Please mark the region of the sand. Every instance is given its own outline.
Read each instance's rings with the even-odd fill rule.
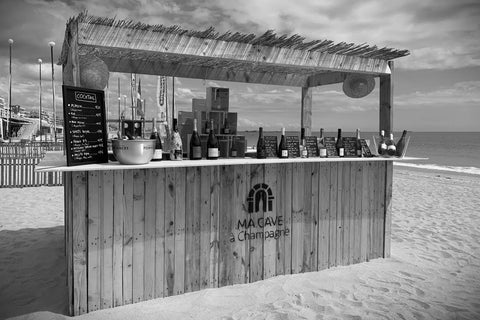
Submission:
[[[387,259],[376,259],[365,263],[302,274],[276,277],[256,283],[205,290],[96,312],[76,317],[75,319],[309,319],[480,319],[480,176],[458,175],[451,172],[412,170],[395,166],[394,172],[392,234],[392,256]],[[63,240],[63,189],[59,187],[39,187],[41,188],[0,189],[0,319],[19,316],[14,319],[66,319],[66,288]]]

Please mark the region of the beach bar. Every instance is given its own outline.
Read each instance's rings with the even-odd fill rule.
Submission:
[[[247,157],[236,159],[164,161],[140,165],[124,165],[114,162],[73,166],[47,166],[38,170],[64,172],[66,260],[70,315],[77,315],[97,310],[209,288],[253,282],[279,275],[295,274],[362,262],[390,255],[390,239],[393,161],[397,158],[320,158],[256,159]],[[392,131],[392,86],[393,59],[407,55],[409,51],[320,40],[307,42],[301,36],[280,37],[269,31],[260,36],[236,33],[219,34],[213,29],[198,31],[89,16],[83,13],[68,22],[60,62],[63,66],[64,85],[85,87],[81,60],[90,57],[101,60],[111,72],[118,72],[301,87],[301,126],[311,135],[312,89],[317,86],[345,82],[351,76],[379,78],[379,130]]]

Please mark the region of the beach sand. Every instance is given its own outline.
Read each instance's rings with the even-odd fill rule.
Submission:
[[[449,172],[413,170],[396,166],[394,172],[391,258],[376,259],[369,262],[315,272],[277,277],[254,283],[206,290],[96,312],[76,317],[75,319],[345,319],[480,319],[480,189],[480,176],[456,174]],[[67,296],[63,240],[63,187],[40,187],[17,189],[0,189],[0,319],[19,316],[14,319],[63,319],[67,309]]]

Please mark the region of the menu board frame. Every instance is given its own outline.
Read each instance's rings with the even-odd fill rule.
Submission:
[[[64,85],[62,85],[64,124],[64,135],[66,151],[67,166],[71,166],[100,163],[108,163],[107,133],[105,105],[105,91]],[[89,108],[95,108],[95,115],[91,116],[95,121],[90,121],[88,126],[99,133],[94,144],[85,137],[85,130],[80,129],[82,125],[74,125],[74,118],[78,115],[71,115],[73,107],[80,113],[79,117],[82,117],[83,122],[89,121],[88,116],[85,112]],[[83,146],[89,149],[86,158],[81,159],[76,157],[74,148]],[[82,142],[74,143],[75,139]],[[90,150],[96,153],[91,155]],[[87,125],[85,122],[83,126]],[[100,143],[97,142],[101,139]],[[73,132],[74,130],[79,132]]]

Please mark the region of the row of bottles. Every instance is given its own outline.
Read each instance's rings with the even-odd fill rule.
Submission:
[[[385,131],[381,129],[380,136],[380,140],[378,145],[378,149],[377,151],[379,156],[387,156],[391,157],[393,156],[402,157],[405,147],[407,130],[404,130],[400,139],[395,144],[393,133],[390,133],[388,138],[385,137]]]

